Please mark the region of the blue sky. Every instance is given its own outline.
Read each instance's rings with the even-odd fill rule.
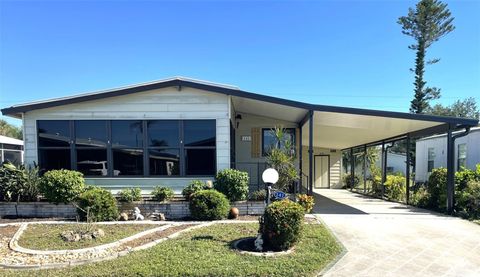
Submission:
[[[176,76],[183,76],[236,85],[244,90],[313,103],[408,112],[409,103],[413,93],[413,74],[408,71],[414,61],[414,52],[406,47],[414,41],[401,33],[401,28],[396,22],[398,17],[405,14],[414,1],[264,1],[220,2],[110,1],[0,1],[0,108],[28,101],[68,95]],[[480,1],[448,1],[450,9],[455,18],[456,30],[432,46],[428,51],[428,58],[441,57],[441,62],[427,68],[426,78],[428,84],[442,88],[441,104],[449,104],[457,99],[473,97],[480,101]],[[7,119],[18,126],[21,121]]]

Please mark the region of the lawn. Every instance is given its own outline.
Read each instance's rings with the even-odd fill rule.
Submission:
[[[76,242],[65,242],[60,235],[63,231],[73,230],[73,226],[79,226],[75,224],[30,224],[20,237],[19,241],[19,245],[25,248],[40,250],[53,250],[76,249],[90,247],[113,242],[118,240],[152,228],[158,227],[160,225],[144,224],[116,224],[114,225],[98,224],[93,225],[95,229],[102,228],[105,232],[105,236],[103,237],[91,240],[83,240]]]
[[[219,224],[197,229],[165,242],[147,250],[136,252],[114,260],[63,269],[34,271],[35,276],[314,276],[341,253],[341,248],[325,227],[319,224],[313,224],[305,225],[305,232],[294,253],[290,255],[271,258],[253,256],[240,254],[231,248],[231,241],[244,237],[253,236],[257,234],[258,224],[252,223],[244,223],[240,224]],[[0,270],[0,276],[31,276],[33,272],[25,271]]]

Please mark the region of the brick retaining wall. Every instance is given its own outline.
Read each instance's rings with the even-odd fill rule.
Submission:
[[[187,201],[175,201],[166,203],[149,201],[139,201],[141,202],[127,203],[119,203],[118,206],[120,212],[125,211],[130,211],[135,207],[139,207],[143,214],[148,216],[151,213],[158,211],[165,214],[167,219],[177,219],[189,216],[190,213]],[[49,217],[68,218],[73,218],[77,216],[76,210],[74,206],[70,204],[61,204],[57,205],[45,202],[20,202],[17,208],[19,217],[32,217],[45,218]],[[264,202],[260,201],[243,201],[232,203],[232,207],[236,207],[239,209],[240,215],[259,215],[263,213],[264,209]],[[0,202],[0,217],[16,215],[15,206],[16,202]]]

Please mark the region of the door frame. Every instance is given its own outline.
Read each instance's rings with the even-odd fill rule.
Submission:
[[[318,155],[314,155],[314,174],[313,185],[313,189],[330,189],[330,155],[328,154],[316,154]],[[328,167],[327,171],[328,175],[327,174],[328,182],[328,187],[322,188],[315,188],[315,182],[317,173],[316,172],[316,157],[318,157],[319,156],[326,156],[327,158]]]

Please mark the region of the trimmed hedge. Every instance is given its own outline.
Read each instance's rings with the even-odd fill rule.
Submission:
[[[222,219],[227,217],[230,209],[230,204],[228,200],[225,195],[215,190],[202,190],[191,195],[189,205],[191,215],[194,219],[201,220],[215,220]]]
[[[99,221],[108,221],[117,220],[119,214],[115,198],[110,191],[97,187],[90,187],[79,196],[77,202],[80,209],[76,208],[81,220],[86,220],[94,222]],[[87,219],[87,211],[89,212]]]
[[[264,214],[261,219],[260,224],[260,232],[264,241],[264,245],[267,247],[277,251],[282,251],[287,250],[294,246],[300,239],[303,228],[304,209],[301,205],[287,199],[274,202],[267,207]]]
[[[247,199],[249,187],[248,188],[249,181],[249,177],[247,172],[243,172],[235,169],[225,169],[218,172],[215,177],[214,188],[225,195],[230,201],[239,201]]]
[[[141,189],[139,188],[135,188],[131,187],[133,188],[126,188],[118,192],[119,200],[119,201],[124,202],[130,203],[134,201],[138,201],[142,200]]]
[[[80,194],[85,191],[85,186],[84,181],[83,174],[77,171],[61,169],[62,170],[52,170],[45,173],[41,179],[39,185],[40,192],[46,197],[48,201],[56,204],[63,203],[67,204],[77,199]]]
[[[156,201],[161,201],[159,202],[167,201],[171,200],[174,196],[174,192],[171,188],[167,187],[166,187],[159,186],[155,187],[151,194],[153,195],[153,199]]]
[[[205,182],[198,180],[192,180],[182,191],[182,195],[188,200],[190,199],[191,195],[202,190],[205,190],[210,189]]]

